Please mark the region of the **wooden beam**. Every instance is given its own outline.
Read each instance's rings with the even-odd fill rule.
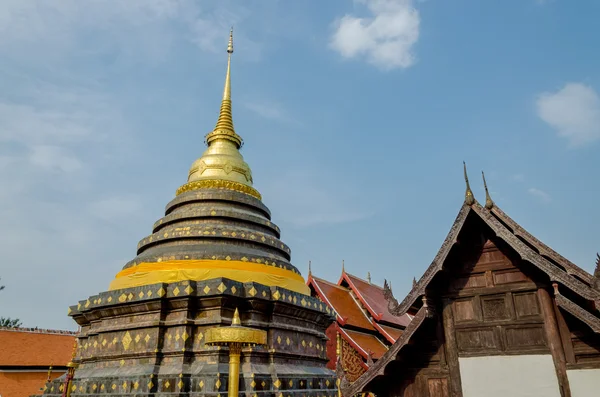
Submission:
[[[462,387],[459,364],[458,353],[458,349],[455,332],[454,321],[454,317],[452,309],[452,301],[448,299],[444,299],[443,304],[443,318],[445,356],[448,367],[450,380],[450,395],[454,397],[462,397]]]
[[[573,343],[570,330],[567,324],[563,314],[558,306],[555,303],[554,309],[559,329],[566,360],[567,364],[576,364],[576,359],[573,347]]]
[[[571,393],[566,370],[566,359],[555,311],[555,305],[549,293],[544,287],[538,288],[538,295],[541,305],[544,317],[545,330],[549,348],[551,352],[553,359],[560,389],[561,397],[571,397]]]

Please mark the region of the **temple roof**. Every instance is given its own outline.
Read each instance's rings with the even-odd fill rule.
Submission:
[[[357,301],[352,296],[348,289],[319,278],[309,275],[308,283],[313,286],[322,300],[331,308],[336,312],[337,320],[342,326],[349,325],[366,330],[375,331],[374,327],[369,319],[360,307]]]
[[[365,333],[342,328],[339,328],[340,335],[362,356],[367,359],[369,354],[371,354],[373,359],[379,359],[387,352],[388,348],[374,335]]]
[[[389,311],[383,288],[343,271],[339,285],[345,280],[351,289],[353,290],[363,305],[378,322],[385,322],[395,326],[406,327],[410,322],[410,315],[404,315],[400,317],[392,315]]]
[[[374,327],[391,343],[395,343],[398,338],[403,334],[403,330],[396,328],[388,326],[372,321]],[[408,314],[403,315],[412,320],[412,316]]]
[[[55,367],[65,367],[70,360],[75,341],[75,333],[64,331],[41,330],[25,328],[0,328],[0,367],[48,367],[52,365]]]
[[[547,275],[553,285],[555,299],[558,306],[587,325],[596,333],[600,333],[600,290],[595,287],[596,278],[571,262],[534,237],[507,215],[492,201],[486,186],[486,206],[481,206],[475,199],[469,186],[465,168],[465,177],[467,184],[464,203],[461,208],[458,215],[441,247],[430,266],[401,303],[396,301],[386,281],[384,288],[384,294],[389,303],[389,313],[398,316],[406,315],[409,311],[416,314],[401,336],[384,355],[359,378],[351,384],[346,379],[342,380],[341,388],[344,395],[350,396],[360,392],[378,375],[384,373],[386,365],[397,359],[403,347],[407,345],[418,328],[432,315],[424,301],[429,286],[437,274],[443,271],[446,259],[459,240],[459,235],[465,226],[468,217],[476,217],[491,230],[496,238],[501,240],[518,254],[522,260],[529,263]],[[588,303],[583,306],[573,301],[573,296],[578,301]]]

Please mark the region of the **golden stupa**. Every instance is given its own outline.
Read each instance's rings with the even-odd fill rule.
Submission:
[[[278,286],[305,294],[310,294],[304,279],[290,261],[291,250],[281,241],[279,228],[270,221],[270,211],[262,202],[260,193],[252,187],[252,173],[240,152],[243,140],[235,131],[232,117],[231,94],[231,56],[233,52],[233,37],[231,31],[227,50],[228,60],[224,91],[217,123],[213,131],[206,135],[207,150],[190,166],[188,181],[177,190],[175,199],[167,205],[165,217],[155,223],[153,233],[138,243],[137,257],[125,265],[110,285],[111,290],[165,282],[173,282],[185,280],[199,281],[222,277],[241,282],[255,281],[267,286]]]

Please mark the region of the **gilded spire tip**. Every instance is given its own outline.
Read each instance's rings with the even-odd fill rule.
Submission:
[[[482,170],[482,175],[484,187],[486,195],[486,197],[485,208],[490,209],[491,209],[494,207],[494,203],[489,193],[486,181],[484,172]]]
[[[466,164],[463,160],[464,175],[466,186],[465,199],[465,203],[470,206],[470,205],[474,204],[475,201],[474,196],[471,190],[468,178],[466,166]]]
[[[230,32],[227,50],[228,56],[227,68],[224,88],[222,101],[218,119],[214,130],[206,135],[206,143],[210,146],[211,142],[217,139],[223,139],[231,141],[240,149],[244,141],[235,131],[232,118],[231,93],[231,55],[233,52],[233,27]]]
[[[231,325],[233,326],[237,326],[241,325],[241,321],[239,316],[239,312],[237,308],[236,307],[234,314]]]
[[[232,54],[234,50],[233,47],[233,25],[230,30],[229,40],[228,44],[227,51],[229,54]]]

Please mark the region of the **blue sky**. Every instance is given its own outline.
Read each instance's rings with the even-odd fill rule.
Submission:
[[[316,1],[68,0],[57,1],[5,0],[0,5],[0,219],[2,229],[0,275],[6,288],[0,295],[0,315],[22,318],[26,326],[73,329],[75,324],[66,316],[67,306],[105,289],[123,264],[135,256],[136,243],[151,232],[151,228],[186,177],[189,166],[204,151],[203,138],[216,122],[226,63],[228,26],[235,25],[235,53],[233,57],[233,101],[236,130],[245,140],[243,154],[253,170],[255,184],[282,231],[282,238],[292,249],[292,261],[305,275],[309,259],[316,275],[337,281],[343,259],[348,271],[363,277],[369,269],[375,283],[390,279],[399,298],[407,292],[414,276],[419,277],[435,256],[465,197],[461,161],[466,160],[476,198],[484,200],[479,171],[485,170],[494,201],[533,234],[588,271],[593,272],[600,220],[598,179],[600,136],[600,55],[598,51],[600,4],[594,0],[413,1],[409,0]]]

